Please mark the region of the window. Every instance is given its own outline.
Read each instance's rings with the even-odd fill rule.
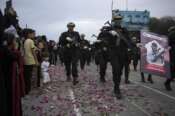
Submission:
[[[140,18],[140,15],[137,15],[134,17],[139,18]]]
[[[128,14],[128,18],[131,18],[133,16],[129,15]]]

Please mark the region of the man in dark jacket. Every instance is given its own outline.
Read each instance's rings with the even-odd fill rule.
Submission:
[[[167,78],[166,83],[165,81],[165,86],[166,90],[171,91],[172,90],[171,86],[171,82],[175,77],[175,70],[174,72],[175,68],[175,26],[172,27],[168,30],[169,32],[168,36],[169,40],[169,46],[171,47],[170,52],[170,64],[171,78]]]
[[[125,59],[127,56],[127,50],[128,46],[127,42],[128,42],[124,35],[122,31],[122,29],[120,25],[114,25],[112,29],[109,28],[111,27],[104,27],[98,37],[98,40],[100,40],[102,44],[101,45],[101,49],[99,55],[100,55],[99,59],[100,71],[100,75],[101,81],[105,82],[105,77],[104,79],[106,69],[107,67],[107,62],[109,61],[111,63],[113,76],[114,88],[114,92],[117,98],[120,99],[121,99],[120,84],[123,67],[124,67]]]
[[[80,66],[83,71],[86,63],[87,65],[89,54],[89,49],[90,45],[88,41],[85,39],[85,35],[83,34],[81,34],[80,48]]]
[[[59,46],[60,44],[63,48],[64,66],[65,64],[67,75],[67,81],[70,81],[71,79],[71,73],[73,77],[73,85],[76,85],[78,82],[77,77],[78,79],[78,70],[77,68],[79,56],[79,50],[80,36],[78,32],[74,31],[75,24],[71,22],[72,23],[68,23],[67,28],[68,26],[68,31],[65,32],[61,34],[59,41]]]

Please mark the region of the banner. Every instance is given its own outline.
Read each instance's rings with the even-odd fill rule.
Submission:
[[[170,58],[169,51],[168,38],[165,36],[163,36],[149,32],[141,32],[141,46],[142,44],[141,51],[141,72],[145,72],[151,74],[160,76],[168,78],[170,78]]]

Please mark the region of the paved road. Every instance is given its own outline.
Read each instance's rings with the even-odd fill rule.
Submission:
[[[65,82],[66,78],[65,74],[64,67],[60,66],[61,65],[51,67],[52,82],[50,84],[38,89],[34,89],[30,94],[23,99],[23,108],[24,116],[175,116],[175,91],[167,92],[164,88],[163,84],[165,79],[161,77],[153,76],[155,84],[145,83],[140,83],[140,75],[138,72],[134,72],[131,67],[130,79],[132,83],[128,85],[124,84],[124,79],[122,79],[121,90],[122,90],[123,98],[122,100],[118,100],[114,97],[113,92],[113,84],[112,79],[111,68],[109,64],[106,77],[107,81],[105,84],[99,83],[99,76],[95,65],[91,64],[90,66],[87,66],[85,71],[80,71],[79,77],[80,83],[74,87],[71,82]],[[173,87],[175,90],[175,85],[173,82]]]

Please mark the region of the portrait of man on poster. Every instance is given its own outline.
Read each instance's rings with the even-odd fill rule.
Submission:
[[[146,58],[148,63],[151,64],[159,65],[163,66],[164,64],[164,55],[163,55],[165,51],[165,50],[156,40],[152,40],[154,41],[148,42],[149,43],[145,44],[145,47],[147,51]]]

